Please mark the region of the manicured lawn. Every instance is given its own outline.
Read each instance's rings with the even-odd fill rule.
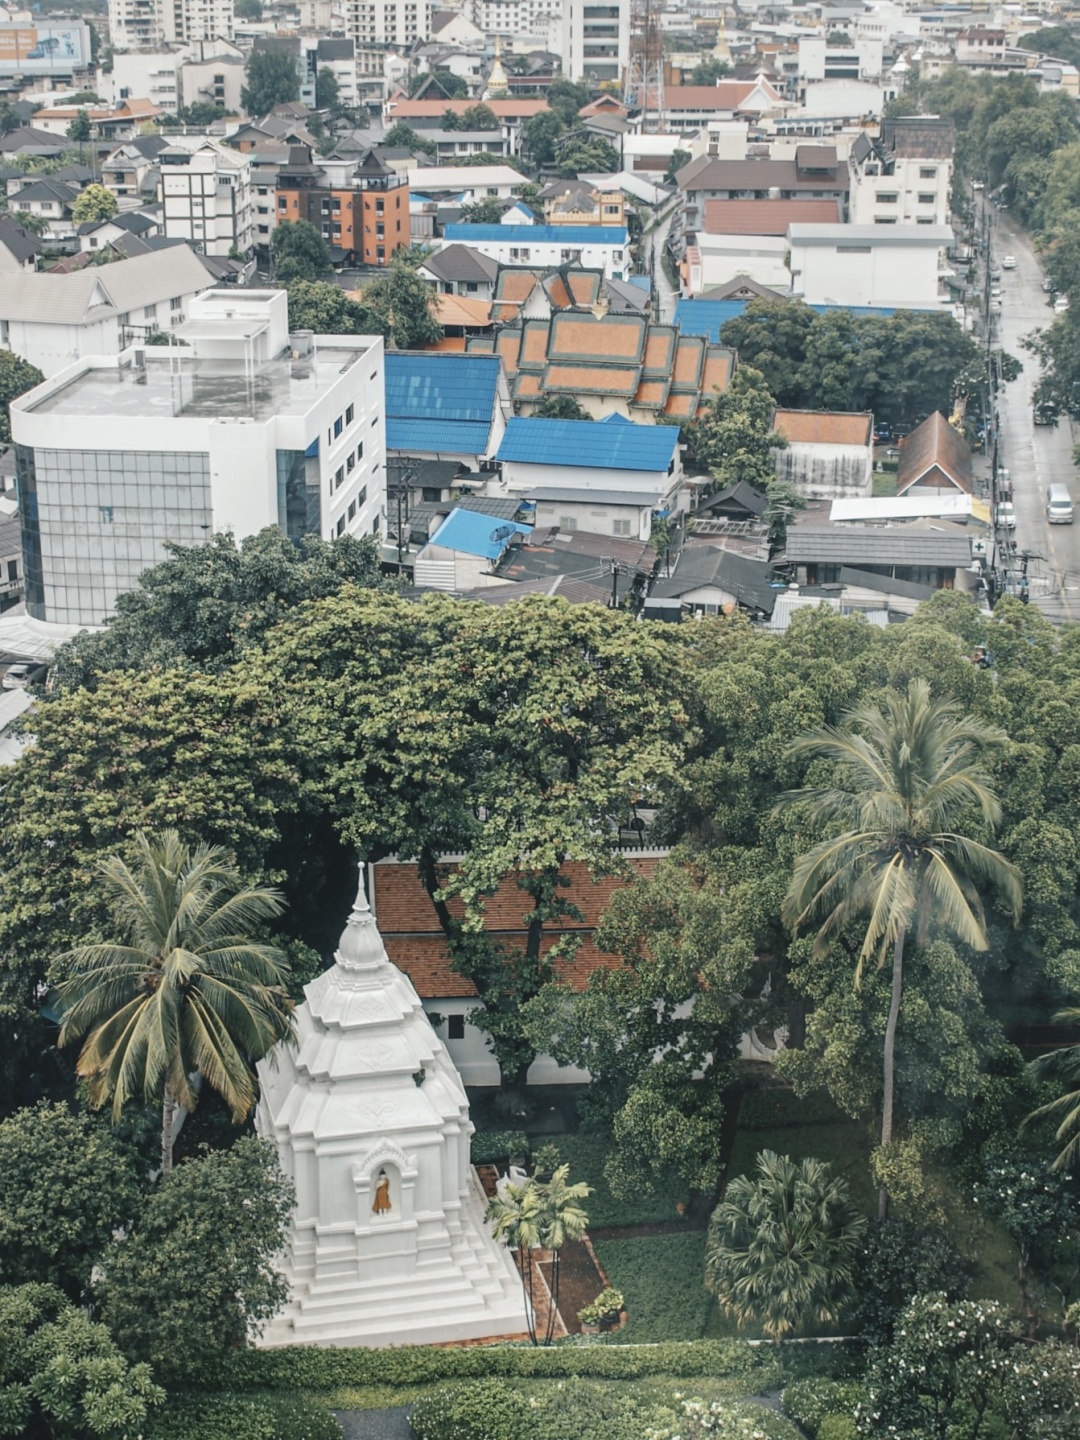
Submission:
[[[619,1338],[639,1342],[700,1339],[705,1333],[713,1302],[704,1285],[704,1231],[692,1230],[685,1233],[595,1242],[596,1252],[613,1286],[623,1292],[630,1319]]]
[[[558,1146],[561,1162],[570,1163],[570,1181],[585,1181],[593,1187],[593,1193],[585,1203],[591,1231],[599,1228],[674,1221],[679,1220],[675,1202],[689,1199],[687,1189],[673,1176],[654,1193],[643,1191],[624,1200],[613,1196],[604,1178],[604,1165],[610,1146],[610,1140],[606,1135],[580,1132],[575,1134],[561,1134],[543,1138]]]

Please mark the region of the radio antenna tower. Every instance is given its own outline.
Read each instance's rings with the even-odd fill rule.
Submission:
[[[664,71],[663,48],[660,29],[658,0],[639,0],[634,6],[631,25],[630,59],[624,87],[623,100],[628,109],[640,109],[642,132],[655,134],[662,129],[664,104]]]

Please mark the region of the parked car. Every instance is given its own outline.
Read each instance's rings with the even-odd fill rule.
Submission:
[[[1050,277],[1044,277],[1042,284],[1042,288],[1044,292],[1050,294],[1054,293],[1054,284]]]
[[[1060,294],[1055,299],[1053,308],[1055,313],[1061,314],[1068,310],[1069,306],[1069,298],[1067,294]]]
[[[1056,426],[1058,422],[1058,413],[1056,407],[1048,402],[1041,402],[1034,406],[1033,414],[1034,424],[1038,426]]]
[[[2,680],[2,688],[8,690],[20,689],[32,684],[39,684],[43,682],[48,672],[48,667],[38,662],[19,662],[9,666]]]
[[[1016,518],[1014,505],[1009,501],[1004,501],[997,504],[996,515],[996,524],[998,528],[1009,530],[1016,530]]]

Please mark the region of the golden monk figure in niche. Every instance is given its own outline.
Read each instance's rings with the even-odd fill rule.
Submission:
[[[392,1208],[390,1197],[390,1182],[384,1170],[381,1170],[379,1176],[372,1208],[373,1214],[381,1214],[389,1212]]]

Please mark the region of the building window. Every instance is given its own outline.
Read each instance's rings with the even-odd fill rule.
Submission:
[[[336,536],[340,537],[344,533],[345,523],[345,517],[343,516],[338,519],[336,524],[335,531]]]
[[[345,424],[350,425],[354,419],[354,405],[351,404],[347,406],[345,413]]]
[[[350,453],[347,457],[346,462],[346,472],[350,474],[355,467],[356,462],[354,453]]]
[[[362,507],[366,503],[367,495],[366,486],[362,486],[356,498],[356,503],[358,507]]]
[[[451,1014],[448,1018],[448,1039],[455,1040],[463,1040],[465,1032],[465,1017],[461,1014]]]
[[[619,536],[628,537],[631,533],[631,524],[630,520],[622,519],[613,520],[612,529],[613,536]]]
[[[333,429],[333,435],[335,438],[341,435],[344,424],[343,417],[339,416],[334,422]]]
[[[345,471],[343,466],[339,466],[335,472],[333,487],[335,490],[340,487],[344,480]]]
[[[355,500],[349,503],[347,514],[347,518],[349,522],[353,521],[355,519],[357,508],[357,503]]]
[[[560,516],[558,520],[558,528],[570,531],[576,531],[577,527],[577,521],[576,517],[570,516]]]
[[[878,192],[875,197],[877,204],[894,204],[898,203],[898,193],[894,192]]]
[[[918,193],[918,203],[925,205],[935,203],[935,194],[932,192],[928,193]]]
[[[170,301],[170,311],[179,311],[182,306],[182,297],[173,297]]]
[[[925,167],[920,169],[919,174],[919,179],[924,180],[935,179],[937,174],[936,168],[932,167]]]

